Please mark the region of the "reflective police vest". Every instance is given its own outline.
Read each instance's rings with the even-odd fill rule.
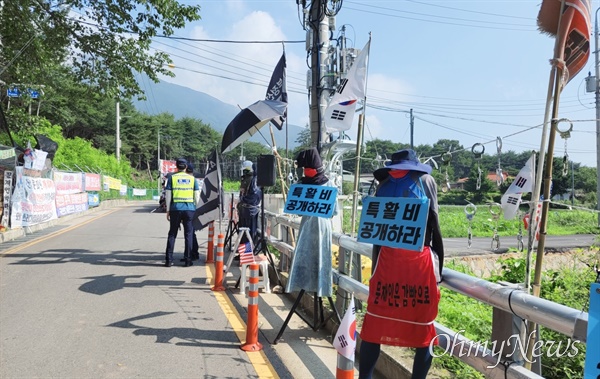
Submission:
[[[193,203],[194,201],[193,194],[194,196],[194,177],[184,172],[179,172],[171,176],[172,192],[172,199],[174,203]]]

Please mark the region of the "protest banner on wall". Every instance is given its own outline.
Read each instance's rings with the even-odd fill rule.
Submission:
[[[7,227],[9,226],[9,216],[10,204],[12,192],[13,185],[12,184],[13,175],[13,171],[5,170],[3,178],[3,200],[2,217],[0,221],[0,225]]]
[[[100,202],[100,195],[97,193],[88,193],[88,206],[90,207],[94,207],[99,206]]]
[[[73,194],[77,193],[84,192],[84,178],[83,173],[73,173],[67,172],[55,171],[53,174],[53,178],[55,185],[57,195]]]
[[[120,191],[121,189],[121,180],[116,178],[108,177],[109,179],[109,188],[111,189]]]
[[[88,209],[88,194],[84,192],[81,193],[60,195],[56,195],[56,209],[58,217],[62,217],[69,214],[84,212]]]
[[[102,189],[101,186],[101,177],[99,174],[85,173],[85,191],[89,192],[92,191],[99,191]]]
[[[164,175],[176,171],[176,161],[172,160],[162,160],[161,158],[160,163],[160,173]]]
[[[16,167],[16,184],[11,203],[11,228],[24,227],[46,222],[57,218],[55,199],[56,193],[54,180],[43,178],[35,178],[24,176],[22,167]]]

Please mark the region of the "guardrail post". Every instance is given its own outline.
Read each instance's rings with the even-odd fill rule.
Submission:
[[[492,333],[491,337],[492,341],[496,341],[496,345],[492,345],[498,350],[504,341],[511,344],[516,344],[515,338],[521,339],[521,343],[525,346],[530,336],[525,336],[524,329],[523,320],[513,313],[494,307],[492,317]],[[522,362],[524,357],[521,354],[519,348],[515,349],[508,349],[503,356],[503,360],[514,362]],[[537,357],[533,362],[530,370],[541,375],[541,357]],[[497,284],[517,290],[522,290],[523,284],[518,284],[502,281]],[[494,354],[501,354],[502,351],[494,351]],[[536,336],[539,336],[539,327]]]
[[[254,263],[249,266],[250,268],[249,289],[248,294],[248,308],[247,325],[246,342],[241,347],[242,350],[247,351],[261,351],[263,346],[258,341],[258,294],[259,272],[259,264]]]

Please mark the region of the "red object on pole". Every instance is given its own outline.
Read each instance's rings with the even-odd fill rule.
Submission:
[[[206,263],[214,263],[214,222],[209,223],[208,236],[208,243],[207,250]]]
[[[213,291],[223,291],[226,289],[223,285],[223,275],[224,243],[224,235],[219,233],[218,239],[216,259],[215,268],[215,284],[212,288]]]
[[[246,336],[246,343],[241,346],[241,349],[245,351],[261,351],[263,346],[258,341],[258,294],[259,272],[259,264],[254,263],[250,265],[250,270],[251,274],[249,280],[248,303],[247,331]]]

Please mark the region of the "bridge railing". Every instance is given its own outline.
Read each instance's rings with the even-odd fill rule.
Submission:
[[[508,287],[455,271],[444,267],[442,286],[448,289],[464,295],[501,310],[509,312],[522,319],[531,321],[560,333],[582,343],[586,342],[588,319],[588,313],[530,295],[521,289]],[[462,361],[490,378],[536,379],[542,377],[518,364],[503,365],[498,363],[498,354],[487,348],[487,344],[471,340],[439,323],[435,323],[439,339],[439,346],[447,353]],[[359,242],[350,236],[333,232],[332,242],[340,248],[338,255],[339,261],[338,271],[334,269],[334,281],[342,295],[341,298],[347,299],[351,293],[358,299],[367,302],[369,287],[360,282],[360,270],[354,272],[343,257],[354,254],[371,258],[372,245]],[[281,262],[284,267],[293,257],[294,248],[285,240],[269,235],[269,242],[282,253]],[[271,225],[279,225],[295,229],[299,229],[299,223],[284,215],[280,215],[270,212],[265,212],[265,217]],[[465,354],[465,348],[459,348],[464,347],[469,350],[469,354]],[[340,307],[339,312],[346,308]]]

